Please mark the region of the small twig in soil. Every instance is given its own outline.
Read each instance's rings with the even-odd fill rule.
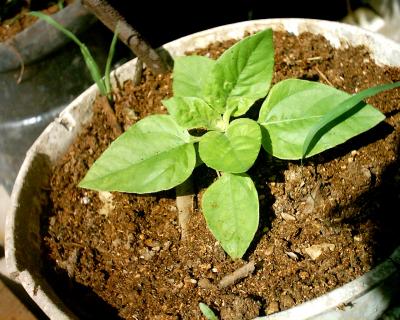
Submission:
[[[323,58],[320,56],[317,56],[308,58],[307,57],[307,61],[313,61],[320,60]]]
[[[322,71],[321,72],[317,66],[315,68],[319,75],[332,87],[334,87],[333,85],[328,79]]]
[[[134,53],[140,59],[151,69],[154,74],[161,74],[169,71],[169,66],[164,62],[160,56],[142,37],[137,30],[136,30],[123,18],[119,12],[115,9],[105,0],[84,0],[83,4],[91,10],[101,22],[114,32],[118,22],[119,22],[118,30],[119,32],[118,36],[122,42],[124,42]]]
[[[194,208],[194,195],[192,179],[188,178],[186,181],[176,187],[176,203],[178,211],[178,219],[181,230],[181,240],[185,240],[187,238],[188,228],[188,223],[191,215],[192,215]]]
[[[323,58],[320,56],[314,56],[316,57],[312,57],[305,59],[309,62],[320,60]],[[296,63],[300,63],[304,61],[303,59],[300,59],[295,61]]]
[[[227,275],[221,279],[218,285],[219,288],[222,289],[226,288],[236,283],[240,280],[247,277],[254,272],[255,268],[255,264],[254,261],[249,262],[233,272],[231,274]]]
[[[138,58],[135,67],[135,74],[133,79],[133,83],[134,85],[138,85],[140,84],[143,72],[143,64],[142,60]]]

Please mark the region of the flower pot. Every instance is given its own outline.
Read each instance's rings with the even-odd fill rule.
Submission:
[[[92,82],[89,72],[82,73],[77,71],[85,70],[85,64],[78,47],[73,43],[68,44],[69,40],[66,36],[44,21],[36,21],[35,23],[5,42],[0,42],[0,107],[0,147],[2,151],[0,155],[0,184],[10,193],[13,183],[26,151],[34,140],[65,106],[69,104],[75,96],[88,87]],[[81,1],[75,1],[52,16],[67,28],[77,34],[81,33],[93,25],[96,20],[94,16],[82,6]],[[104,62],[107,57],[107,51],[103,49],[110,44],[95,34],[102,34],[92,28],[87,32],[86,43],[99,61]],[[66,87],[62,92],[58,90],[61,86]]]
[[[40,221],[43,200],[42,187],[51,165],[61,157],[85,124],[91,119],[93,113],[92,105],[97,93],[96,87],[92,86],[68,106],[53,123],[48,126],[28,152],[15,184],[12,195],[12,207],[7,217],[6,232],[6,259],[11,274],[20,281],[28,293],[51,319],[78,319],[55,293],[47,279],[42,276]],[[320,297],[290,309],[259,319],[377,319],[388,306],[392,298],[399,290],[399,276],[396,266],[400,260],[400,248],[397,248],[390,258],[359,278]],[[377,63],[395,66],[400,66],[400,46],[380,36],[355,27],[332,22],[298,19],[272,19],[245,22],[219,27],[191,35],[169,43],[164,46],[172,55],[183,55],[185,51],[204,47],[213,42],[242,37],[245,31],[252,32],[270,27],[276,30],[285,30],[295,34],[307,31],[316,34],[322,35],[337,47],[343,44],[354,45],[364,45],[369,48]],[[134,78],[136,60],[132,60],[115,71],[119,83]]]

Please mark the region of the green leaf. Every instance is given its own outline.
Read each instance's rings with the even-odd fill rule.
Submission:
[[[64,1],[66,0],[58,0],[57,3],[57,5],[60,11],[61,10],[64,8]]]
[[[237,173],[246,172],[254,163],[258,155],[261,145],[261,131],[259,126],[254,120],[242,118],[234,120],[230,123],[225,133],[213,131],[207,132],[201,139],[199,143],[199,153],[201,158],[206,165],[216,170],[233,173]]]
[[[170,189],[186,180],[191,174],[194,168],[196,160],[195,149],[188,132],[182,128],[168,115],[154,115],[145,118],[135,124],[113,142],[94,164],[81,182],[79,186],[85,188],[106,191],[116,191],[138,193],[147,193]]]
[[[174,59],[173,82],[173,92],[175,97],[180,96],[189,96],[203,98],[202,94],[205,81],[209,76],[211,70],[215,64],[215,60],[206,57],[200,56],[183,56],[181,57],[177,57]]]
[[[220,114],[213,109],[203,100],[199,98],[195,97],[174,97],[167,100],[163,100],[162,103],[167,107],[168,111],[180,126],[188,129],[197,128],[205,128],[211,130],[218,130],[218,125],[222,120]]]
[[[397,87],[400,87],[400,81],[395,83],[381,85],[369,88],[355,94],[350,97],[341,103],[332,110],[321,118],[320,121],[311,128],[307,135],[303,145],[303,157],[305,157],[322,136],[334,126],[341,122],[352,110],[352,109],[357,107],[362,100],[375,95],[383,91],[390,90]],[[383,116],[382,120],[385,118]]]
[[[200,302],[199,305],[199,307],[202,313],[207,320],[218,320],[217,316],[215,314],[210,307],[209,307],[205,304]]]
[[[101,94],[106,97],[107,93],[106,87],[101,75],[99,67],[95,61],[86,45],[81,42],[74,34],[48,15],[41,13],[42,12],[31,11],[29,14],[45,21],[63,33],[78,45],[83,56],[85,62],[93,79],[96,83]]]
[[[236,117],[245,113],[257,99],[264,98],[269,89],[273,74],[274,58],[274,53],[272,35],[272,29],[267,29],[245,38],[227,50],[217,61],[204,88],[204,94],[206,99],[213,108],[222,114],[228,109],[237,109],[233,115]]]
[[[257,230],[259,221],[259,204],[257,191],[251,178],[245,174],[234,174],[224,173],[221,177],[210,186],[205,192],[202,199],[202,208],[208,227],[230,257],[234,259],[242,257],[248,248]]]
[[[349,98],[349,94],[326,85],[320,83],[295,79],[289,79],[280,82],[272,88],[267,98],[261,107],[258,121],[263,128],[263,136],[262,143],[265,150],[277,158],[286,159],[303,159],[303,145],[308,133],[325,115],[333,110],[342,102]],[[353,110],[352,114],[326,132],[306,155],[311,156],[333,147],[373,127],[384,119],[384,115],[370,105],[361,105]]]

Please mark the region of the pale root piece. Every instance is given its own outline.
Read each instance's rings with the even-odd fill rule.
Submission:
[[[114,210],[113,197],[112,193],[105,191],[101,191],[97,194],[99,195],[99,199],[102,201],[103,205],[99,212],[99,214],[106,216],[108,216],[111,211]]]
[[[255,265],[254,261],[249,262],[233,272],[232,273],[225,276],[220,280],[218,287],[221,289],[223,289],[235,284],[236,283],[240,280],[245,278],[252,274],[253,273],[255,269]]]
[[[194,199],[193,184],[191,178],[190,178],[184,182],[176,187],[176,203],[178,211],[178,219],[181,230],[181,239],[184,240],[186,239],[188,231],[188,223],[191,215],[192,215],[194,208]]]

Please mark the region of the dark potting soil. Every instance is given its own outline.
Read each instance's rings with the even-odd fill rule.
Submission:
[[[42,1],[23,1],[22,6],[17,9],[19,9],[16,13],[15,11],[13,16],[7,18],[3,21],[0,20],[0,42],[6,41],[25,29],[32,25],[38,18],[32,16],[28,14],[29,11],[38,10],[42,11],[43,13],[51,15],[59,11],[60,7],[56,3],[57,1]],[[64,6],[70,4],[75,0],[64,0]]]
[[[200,319],[199,302],[207,303],[223,319],[248,319],[286,309],[321,295],[362,275],[387,257],[399,243],[398,237],[400,189],[399,149],[400,135],[400,90],[396,89],[371,98],[367,101],[381,110],[387,117],[384,123],[338,147],[313,157],[302,164],[297,161],[283,161],[273,158],[262,151],[250,174],[256,181],[260,202],[260,224],[256,237],[243,260],[232,261],[224,252],[206,227],[201,208],[197,207],[190,219],[187,239],[181,242],[174,191],[145,195],[118,193],[94,192],[76,187],[90,166],[115,137],[103,112],[100,99],[94,106],[94,117],[54,169],[50,184],[50,209],[43,222],[43,252],[46,262],[44,271],[52,280],[57,291],[82,318],[169,319]],[[279,32],[274,34],[276,50],[274,82],[291,77],[320,81],[352,93],[378,84],[400,80],[400,69],[376,65],[364,47],[333,49],[323,37],[307,34],[296,36]],[[128,81],[115,93],[117,118],[125,129],[148,114],[166,112],[160,101],[171,95],[171,75],[154,76],[145,70],[140,85]],[[248,262],[255,261],[255,271],[248,277],[225,289],[218,289],[219,280]],[[195,170],[194,179],[199,204],[203,190],[215,179],[215,172],[202,166]],[[196,53],[216,57],[235,42],[213,43]]]

